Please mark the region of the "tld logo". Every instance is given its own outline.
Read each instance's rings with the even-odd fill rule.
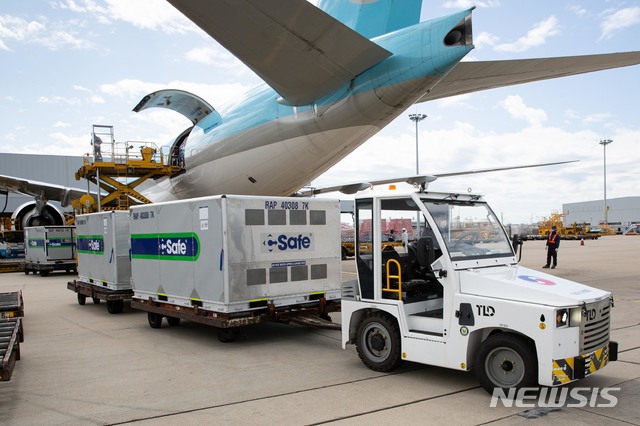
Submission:
[[[312,248],[312,234],[302,234],[294,235],[282,234],[278,235],[268,234],[263,234],[262,238],[263,242],[263,251],[272,252],[275,250],[280,251],[286,251],[293,250],[295,251],[308,250]]]

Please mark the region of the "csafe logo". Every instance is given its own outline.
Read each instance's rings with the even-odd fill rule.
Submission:
[[[78,253],[102,255],[104,252],[104,241],[103,237],[99,235],[93,236],[77,236],[77,243]]]
[[[263,234],[262,239],[263,251],[271,252],[276,251],[280,252],[289,251],[303,251],[312,249],[312,233],[306,233],[304,234],[281,234],[277,235],[269,234]]]
[[[200,242],[198,236],[194,233],[168,233],[164,234],[133,234],[131,237],[131,255],[132,259],[146,259],[178,261],[197,261],[200,253]]]

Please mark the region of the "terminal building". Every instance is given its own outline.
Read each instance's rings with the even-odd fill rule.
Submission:
[[[625,228],[632,224],[636,224],[640,223],[640,196],[634,196],[630,197],[626,197],[607,199],[608,210],[607,213],[607,223],[619,233],[623,232]],[[595,227],[604,223],[604,200],[595,200],[582,202],[563,204],[563,213],[566,214],[565,224],[582,223]]]

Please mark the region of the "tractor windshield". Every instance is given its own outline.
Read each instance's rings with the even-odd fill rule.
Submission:
[[[494,257],[506,257],[514,255],[511,243],[498,220],[487,204],[483,202],[457,202],[449,200],[424,200],[424,204],[434,220],[438,232],[442,237],[452,260],[467,260]],[[433,232],[428,224],[424,231],[425,236]]]

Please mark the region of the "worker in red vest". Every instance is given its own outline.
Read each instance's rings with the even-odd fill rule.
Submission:
[[[552,226],[552,231],[549,235],[547,239],[546,247],[547,251],[547,258],[546,263],[542,268],[547,268],[551,267],[553,270],[557,265],[557,254],[560,242],[560,237],[557,231],[556,226]],[[553,264],[550,263],[553,258]]]

